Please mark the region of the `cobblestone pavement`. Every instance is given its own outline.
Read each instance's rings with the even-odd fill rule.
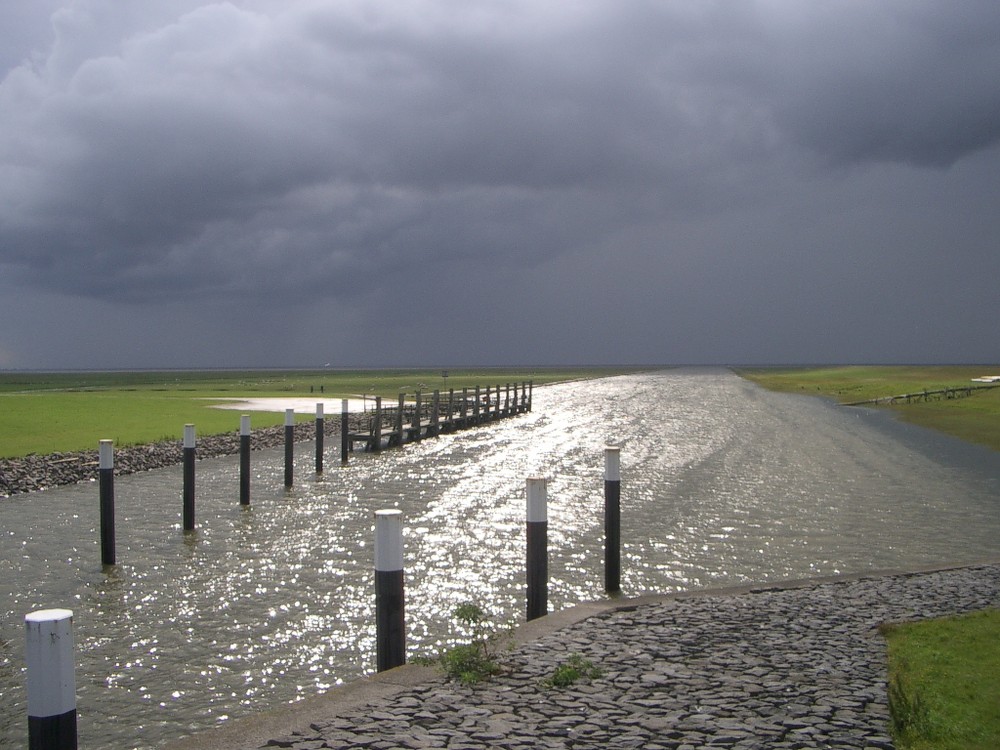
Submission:
[[[883,622],[926,618],[1000,606],[1000,565],[993,564],[938,572],[897,575],[792,588],[756,589],[737,595],[686,595],[600,614],[551,633],[507,655],[508,672],[476,687],[464,687],[439,677],[395,694],[391,699],[354,707],[287,736],[274,738],[262,747],[313,750],[328,748],[638,748],[681,750],[700,748],[889,748],[884,643],[876,627]],[[601,676],[561,689],[542,684],[571,654],[579,654],[601,669]]]

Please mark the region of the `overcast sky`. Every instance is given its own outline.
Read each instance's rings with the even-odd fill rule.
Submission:
[[[757,0],[578,0],[233,0],[3,0],[0,33],[0,368],[479,365],[617,363],[1000,362],[1000,4],[995,0]]]

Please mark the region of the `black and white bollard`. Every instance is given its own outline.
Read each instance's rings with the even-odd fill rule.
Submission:
[[[605,591],[611,594],[620,593],[620,574],[621,570],[620,551],[620,448],[608,446],[605,449],[605,486],[604,490],[605,506]]]
[[[295,424],[294,409],[289,408],[285,410],[284,429],[284,485],[285,489],[290,489],[293,485],[294,424]]]
[[[103,565],[114,565],[116,561],[115,518],[114,495],[114,468],[113,441],[109,439],[99,441],[99,482],[100,516],[101,557]]]
[[[375,511],[375,540],[374,544],[376,597],[376,651],[377,671],[381,672],[405,664],[405,634],[402,525],[402,513],[399,509]]]
[[[29,728],[29,750],[77,750],[77,721],[72,611],[63,609],[50,609],[33,612],[25,616],[27,683],[27,705]]]
[[[349,446],[348,399],[342,399],[341,404],[341,463],[345,465],[348,461]]]
[[[526,479],[527,511],[527,552],[526,559],[527,581],[527,620],[532,620],[547,614],[548,566],[547,543],[547,490],[545,478],[535,477]]]
[[[187,423],[184,427],[183,444],[183,531],[193,531],[195,527],[195,471],[196,445],[195,426]]]
[[[323,402],[316,402],[315,422],[316,432],[315,470],[317,474],[323,473],[324,432],[325,430],[324,407]]]
[[[240,456],[239,460],[240,470],[240,505],[246,506],[250,505],[250,444],[251,432],[250,415],[241,415],[240,424]]]

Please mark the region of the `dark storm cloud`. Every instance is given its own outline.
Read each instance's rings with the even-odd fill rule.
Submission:
[[[20,25],[34,28],[32,48],[19,47],[0,86],[0,263],[27,285],[97,301],[151,304],[186,298],[267,300],[270,305],[320,303],[330,296],[373,305],[398,280],[441,290],[477,274],[523,285],[527,273],[589,289],[601,277],[588,275],[588,260],[621,247],[622,237],[642,237],[637,273],[681,285],[681,298],[701,280],[706,292],[754,301],[753,287],[726,288],[725,268],[741,268],[740,282],[769,267],[756,288],[775,295],[772,257],[793,235],[761,230],[762,216],[787,221],[777,203],[809,195],[821,202],[855,171],[891,167],[938,175],[995,147],[1000,133],[1000,7],[994,2],[588,2],[563,5],[531,2],[234,2],[162,1],[131,4],[93,0],[34,6],[24,0]],[[819,243],[799,242],[796,256],[827,262]],[[44,9],[51,14],[46,38],[28,20]],[[552,290],[568,307],[588,304],[570,289]],[[904,257],[911,249],[882,245],[877,252],[889,260]],[[469,301],[503,307],[505,299],[482,294]],[[650,299],[642,310],[654,316],[663,303]],[[670,275],[651,258],[670,258]],[[431,303],[421,313],[448,315]],[[805,214],[824,215],[807,199]],[[820,266],[802,261],[807,276]]]
[[[809,9],[807,19],[789,21],[782,45],[793,63],[785,69],[779,99],[772,103],[777,120],[792,137],[834,160],[852,162],[873,160],[900,161],[918,165],[946,167],[964,156],[996,144],[1000,133],[1000,90],[995,83],[1000,75],[1000,13],[995,3],[986,0],[955,5],[936,2],[886,3],[819,3]]]

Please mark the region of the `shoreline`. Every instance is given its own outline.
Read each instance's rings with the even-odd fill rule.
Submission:
[[[1000,559],[903,570],[885,570],[585,602],[517,626],[502,674],[472,687],[451,682],[435,667],[410,664],[353,681],[295,703],[245,715],[167,743],[166,750],[242,750],[382,747],[526,750],[530,748],[650,748],[686,750],[707,746],[737,749],[762,747],[892,749],[884,650],[879,624],[946,616],[1000,606]],[[599,676],[561,688],[547,687],[543,680],[575,653],[601,668]]]
[[[98,477],[98,448],[89,450],[65,452],[0,459],[0,499],[86,481],[96,481]],[[114,475],[121,476],[179,465],[183,460],[182,440],[178,438],[149,444],[115,447]],[[213,458],[239,454],[240,436],[238,431],[201,436],[197,439],[197,459]],[[251,451],[284,446],[284,425],[279,425],[251,430]],[[316,440],[315,423],[302,422],[294,426],[295,443]],[[324,418],[324,436],[336,435],[339,440],[341,429],[341,414]]]

